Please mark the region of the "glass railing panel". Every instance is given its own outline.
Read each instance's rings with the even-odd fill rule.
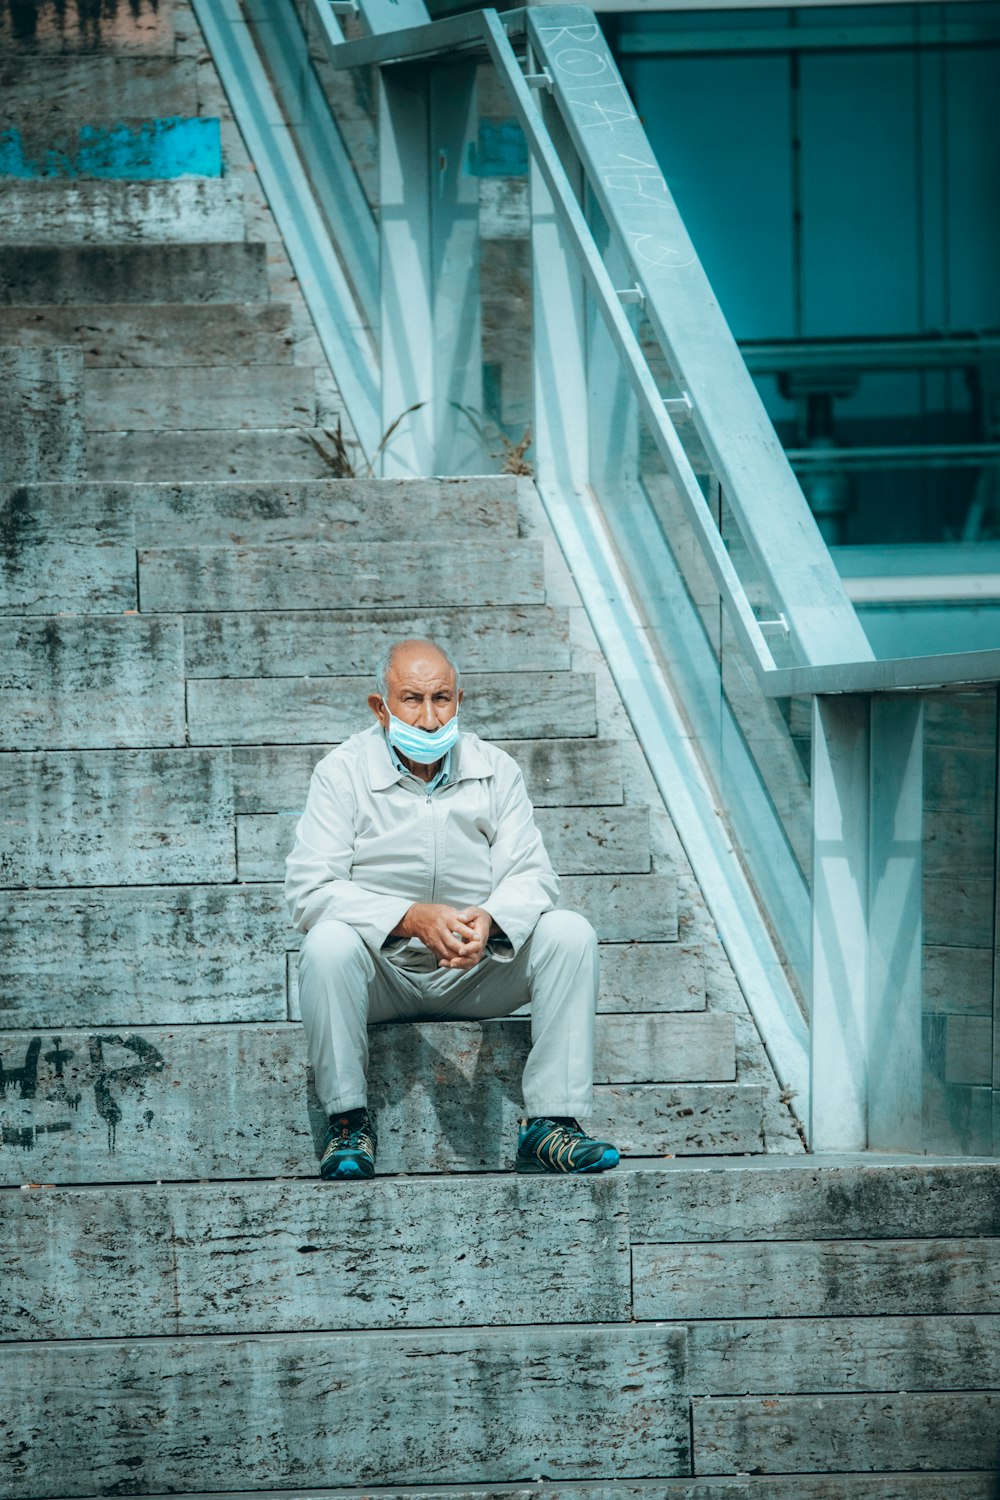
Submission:
[[[993,687],[975,691],[933,694],[925,699],[923,781],[923,970],[922,1003],[924,1149],[931,1152],[992,1155],[1000,1144],[994,1126],[996,1099],[994,1066],[996,1027],[994,988],[996,872],[997,696]]]
[[[668,672],[737,851],[762,904],[800,995],[807,995],[809,933],[808,894],[811,842],[811,796],[809,776],[810,703],[766,698],[722,600],[720,589],[689,523],[675,485],[665,471],[651,437],[644,433],[640,445],[642,494],[649,513],[649,529],[633,542],[627,558],[632,586],[642,590],[647,629]],[[692,423],[683,440],[701,487],[757,615],[766,621],[775,614],[735,527]],[[768,634],[768,643],[779,664],[792,664],[791,651],[781,634]],[[665,559],[657,565],[651,537],[659,539]],[[668,372],[662,371],[663,389],[672,394]],[[620,541],[623,551],[628,545],[627,533]]]

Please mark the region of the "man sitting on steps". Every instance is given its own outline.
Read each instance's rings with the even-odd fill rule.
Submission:
[[[559,883],[549,863],[517,765],[506,753],[457,727],[462,696],[457,670],[445,652],[429,641],[409,640],[394,644],[379,664],[369,704],[378,722],[329,753],[316,767],[287,868],[286,893],[295,926],[305,934],[300,957],[300,1006],[318,1093],[331,1119],[319,1170],[324,1178],[372,1177],[375,1168],[376,1130],[365,1105],[369,1022],[426,1019],[484,1019],[508,1015],[530,999],[532,1045],[522,1078],[525,1113],[514,1160],[518,1172],[594,1172],[617,1166],[619,1155],[609,1143],[588,1138],[577,1122],[591,1103],[593,1024],[599,978],[596,934],[582,915],[553,909]]]

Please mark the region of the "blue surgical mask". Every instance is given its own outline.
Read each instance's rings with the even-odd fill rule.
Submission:
[[[459,739],[458,713],[432,734],[404,722],[391,714],[387,732],[389,740],[400,754],[421,765],[431,764],[443,758]]]

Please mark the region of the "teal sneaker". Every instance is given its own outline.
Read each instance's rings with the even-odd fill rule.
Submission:
[[[373,1120],[366,1108],[356,1108],[340,1114],[331,1115],[320,1164],[320,1176],[326,1180],[370,1178],[374,1176],[377,1144],[377,1136]]]
[[[618,1150],[610,1143],[590,1138],[585,1134],[576,1120],[570,1117],[537,1117],[520,1123],[518,1144],[514,1170],[524,1173],[558,1172],[574,1174],[609,1170],[617,1166],[620,1159]]]

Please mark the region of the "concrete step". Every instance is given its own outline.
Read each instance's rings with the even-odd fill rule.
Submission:
[[[0,302],[24,307],[135,303],[200,304],[268,301],[269,295],[267,276],[267,247],[262,243],[232,243],[105,245],[42,245],[23,243],[0,245]]]
[[[7,56],[16,68],[23,57],[74,55],[84,54],[173,59],[179,39],[190,34],[191,13],[184,4],[176,5],[170,0],[132,0],[128,6],[66,6],[51,0],[21,0],[17,8],[17,18],[6,41]]]
[[[881,1473],[874,1475],[835,1474],[752,1475],[585,1482],[574,1482],[571,1491],[557,1482],[477,1485],[400,1487],[366,1484],[364,1494],[374,1500],[564,1500],[568,1492],[577,1500],[942,1500],[941,1474]],[[974,1473],[948,1473],[948,1500],[997,1500],[994,1471]],[[255,1500],[357,1500],[357,1490],[312,1487],[308,1489],[254,1491]],[[226,1494],[185,1491],[186,1500],[243,1500],[232,1492]],[[151,1495],[135,1495],[132,1500],[159,1500]]]
[[[327,1119],[307,1080],[305,1039],[301,1025],[160,1026],[131,1032],[2,1033],[5,1097],[0,1118],[0,1181],[15,1187],[25,1180],[70,1183],[315,1176]],[[489,1022],[426,1022],[376,1028],[372,1034],[369,1098],[378,1120],[380,1173],[506,1170],[511,1164],[521,1106],[520,1077],[530,1044],[530,1022],[516,1018]],[[600,1015],[596,1024],[594,1129],[614,1139],[628,1156],[759,1150],[762,1090],[735,1082],[735,1033],[731,1014]],[[656,1071],[663,1081],[619,1079]]]
[[[1000,1166],[995,1162],[863,1157],[777,1162],[726,1157],[580,1179],[454,1176],[330,1185],[315,1181],[30,1189],[10,1196],[8,1278],[0,1294],[5,1375],[22,1394],[0,1417],[12,1494],[85,1493],[94,1467],[114,1475],[134,1455],[148,1493],[273,1485],[294,1478],[314,1495],[451,1500],[560,1500],[567,1492],[613,1500],[667,1496],[833,1500],[983,1500],[992,1493],[1000,1335],[994,1262],[1000,1227]],[[586,1405],[593,1443],[562,1446],[536,1424],[553,1421],[550,1390],[564,1407]],[[674,1302],[649,1321],[647,1270],[653,1250],[672,1269]],[[212,1425],[272,1436],[269,1443],[201,1442]],[[773,1297],[779,1287],[799,1298],[760,1318],[740,1295]],[[365,1445],[346,1442],[343,1404],[365,1411]],[[82,1436],[64,1451],[58,1485],[50,1435],[72,1425]],[[912,1281],[920,1313],[897,1310]],[[811,1287],[817,1311],[804,1315],[801,1298]],[[536,1458],[516,1447],[529,1429]],[[506,1441],[490,1437],[502,1417]]]
[[[0,86],[10,115],[50,116],[55,119],[78,115],[85,100],[87,111],[94,119],[184,114],[191,115],[198,113],[198,64],[194,57],[123,55],[107,51],[80,55],[31,52],[12,45],[8,37],[0,61]]]
[[[296,942],[278,887],[202,885],[39,890],[0,894],[0,1009],[5,1025],[18,1027],[131,1026],[297,1019],[297,971],[291,947]],[[696,1011],[705,1009],[704,959],[700,947],[672,942],[623,941],[602,944],[602,1011]]]
[[[545,603],[542,546],[535,542],[429,544],[418,540],[403,549],[398,544],[318,541],[223,547],[193,546],[142,550],[139,554],[139,583],[141,606],[145,612],[307,609],[418,606],[480,606]]]
[[[140,369],[161,367],[238,366],[275,365],[291,362],[295,351],[289,304],[274,302],[189,305],[100,304],[96,306],[0,307],[0,345],[16,345],[23,348],[80,348],[84,369]]]
[[[190,430],[209,432],[220,429],[273,427],[314,429],[319,421],[315,369],[286,363],[237,366],[154,367],[145,369],[140,378],[130,369],[86,369],[83,380],[83,417],[87,432]]]
[[[567,739],[554,737],[546,740],[497,741],[501,748],[514,755],[524,775],[529,796],[536,807],[622,804],[623,795],[620,742],[608,739]],[[233,746],[232,757],[236,813],[242,814],[286,813],[304,808],[310,774],[331,745],[313,744],[290,746]]]
[[[191,175],[218,179],[222,172],[220,119],[204,116],[173,115],[139,119],[118,117],[112,121],[97,121],[62,114],[46,115],[17,115],[0,136],[0,178],[81,180],[96,179],[161,180]]]
[[[758,1168],[725,1158],[707,1170],[684,1161],[663,1169],[622,1170],[599,1178],[527,1178],[517,1175],[378,1178],[372,1183],[330,1185],[315,1181],[32,1189],[9,1198],[7,1279],[0,1291],[0,1337],[21,1339],[287,1332],[566,1321],[626,1322],[650,1318],[644,1270],[653,1248],[640,1244],[634,1205],[650,1185],[686,1207],[707,1172],[735,1179],[749,1197]],[[783,1171],[818,1183],[837,1178],[867,1192],[866,1237],[677,1243],[654,1247],[664,1263],[672,1256],[675,1302],[653,1318],[686,1324],[693,1388],[711,1394],[764,1394],[781,1388],[780,1357],[810,1369],[815,1390],[977,1388],[973,1380],[1000,1371],[1000,1319],[996,1318],[997,1214],[963,1212],[984,1234],[940,1236],[949,1226],[938,1208],[918,1215],[899,1239],[884,1235],[877,1208],[882,1193],[893,1199],[892,1170],[828,1169],[813,1163]],[[822,1254],[849,1271],[843,1286],[830,1276],[820,1294],[826,1310],[803,1317],[795,1305],[776,1306],[768,1319],[726,1309],[738,1305],[748,1252],[810,1259]],[[995,1193],[997,1166],[953,1169],[939,1162],[907,1170],[928,1196],[958,1199],[960,1186]],[[542,1218],[561,1255],[541,1257],[536,1278],[521,1275],[522,1257]],[[961,1356],[956,1337],[973,1325],[982,1338],[979,1364]],[[852,1334],[854,1365],[844,1341],[812,1338],[820,1317],[826,1330]],[[800,1287],[772,1263],[771,1297]],[[911,1266],[916,1278],[913,1310],[898,1307]],[[691,1273],[706,1293],[704,1300],[688,1298]],[[714,1263],[714,1300],[705,1254],[731,1257]],[[594,1284],[586,1262],[600,1261],[604,1276]],[[880,1374],[872,1361],[880,1349],[891,1366]],[[79,1268],[80,1285],[64,1274],[67,1262]],[[766,1293],[767,1273],[746,1285]],[[852,1288],[863,1296],[866,1310],[851,1306]],[[739,1234],[738,1214],[731,1212],[726,1230]],[[741,1325],[754,1353],[740,1351]],[[826,1222],[831,1235],[842,1227],[831,1213]],[[346,1260],[351,1276],[331,1274]],[[869,1274],[854,1277],[863,1255]],[[801,1284],[818,1290],[814,1275]]]
[[[185,673],[190,678],[328,676],[335,673],[360,674],[371,670],[385,646],[408,635],[432,637],[444,642],[463,672],[495,671],[556,672],[571,668],[567,612],[547,606],[439,609],[423,612],[391,610],[302,612],[186,614],[183,618]]]
[[[240,778],[228,746],[202,748],[120,749],[25,753],[0,757],[0,803],[3,807],[4,849],[0,854],[0,884],[8,886],[109,885],[231,881],[236,878],[236,824]],[[606,934],[616,940],[674,937],[674,932],[617,931]],[[296,783],[295,806],[302,807],[307,781]]]
[[[341,740],[372,723],[366,699],[372,688],[370,674],[362,678],[250,678],[192,679],[188,684],[188,731],[192,745],[234,745],[314,742],[324,733]],[[591,673],[517,673],[469,674],[462,680],[466,697],[462,707],[463,725],[488,739],[543,737],[547,735],[592,736],[596,733],[595,683]]]
[[[116,745],[227,747],[231,745],[313,743],[324,729],[340,741],[373,723],[366,699],[372,688],[371,678],[192,679],[185,684],[181,663],[181,637],[173,622],[104,622],[92,633],[86,620],[53,620],[40,625],[30,620],[0,626],[0,640],[10,643],[13,661],[0,672],[0,702],[10,709],[10,718],[0,725],[0,749],[31,751],[50,744],[53,756],[79,748],[79,754],[112,752]],[[593,736],[596,726],[593,677],[582,673],[468,674],[462,724],[489,739],[555,734]],[[93,718],[91,709],[107,696],[108,714]],[[150,695],[134,703],[130,695],[148,684]],[[68,762],[52,762],[57,778],[61,776]],[[53,689],[40,702],[35,696],[40,687]],[[0,770],[0,786],[8,786],[8,775]],[[163,678],[156,677],[156,663],[163,664]],[[152,650],[148,659],[142,651],[147,642]]]
[[[444,1472],[459,1482],[514,1481],[535,1473],[565,1479],[690,1473],[689,1406],[683,1394],[685,1339],[681,1329],[570,1325],[449,1332],[279,1335],[242,1340],[98,1340],[49,1346],[13,1345],[5,1355],[7,1379],[20,1398],[0,1415],[0,1453],[10,1500],[27,1500],[92,1491],[95,1472],[155,1491],[258,1488],[281,1483],[367,1485],[371,1480],[416,1484]],[[580,1443],[580,1421],[567,1421],[567,1410],[587,1412],[588,1442]],[[63,1439],[71,1431],[81,1436],[70,1445]]]
[[[194,740],[215,739],[212,725],[226,724],[232,697],[246,692],[250,700],[240,717],[241,733],[255,722],[264,738],[312,736],[313,722],[300,702],[306,685],[298,677],[275,679],[287,683],[291,711],[268,723],[254,689],[240,675],[290,663],[269,652],[268,632],[255,641],[244,617],[224,617],[238,624],[224,632],[217,616],[198,619],[199,630],[189,648],[205,669],[237,674],[234,681],[212,679],[203,686],[183,661],[189,617],[125,615],[0,617],[0,750],[72,750],[185,745],[188,741],[187,689],[191,698],[190,726]],[[539,732],[555,710],[567,712],[566,729],[593,724],[588,682],[567,674],[523,671],[500,675],[466,674],[471,690],[486,696],[479,706],[470,700],[468,722],[484,719],[517,734],[527,722]],[[365,679],[318,677],[317,690],[335,708],[316,708],[314,725],[339,737],[371,721],[365,700],[371,688],[373,666],[383,645],[430,624],[444,640],[447,620],[413,621],[404,616],[387,630],[383,622],[366,621],[360,630],[331,626],[324,640],[313,621],[304,643],[325,652],[326,662],[305,662],[306,669],[330,670],[340,640],[360,637],[369,649],[355,654],[370,669]],[[518,645],[530,636],[526,654],[542,661],[566,655],[564,617],[547,630],[545,608],[484,612],[472,654],[486,664],[495,639],[494,658],[516,668]],[[290,835],[287,818],[244,827],[247,855],[258,862]],[[279,619],[273,633],[276,643],[295,650],[297,632]],[[220,700],[206,719],[203,694],[220,694]],[[592,836],[596,850],[605,836],[595,823]],[[531,613],[540,621],[537,639],[530,630]],[[503,628],[508,619],[515,625],[508,639]],[[221,741],[228,744],[231,735],[223,727]],[[477,625],[463,622],[471,637]],[[233,641],[233,656],[227,659],[226,647]],[[299,807],[309,775],[304,773]],[[553,707],[544,706],[551,691]]]
[[[421,532],[451,534],[461,523],[501,539],[515,539],[518,533],[516,479],[488,475],[464,479],[430,479],[409,481],[326,478],[320,481],[296,481],[85,484],[30,486],[31,512],[53,528],[77,516],[82,501],[95,505],[105,500],[134,521],[137,544],[145,548],[184,544],[196,534],[201,544],[242,544],[317,538],[374,541],[411,539],[415,511],[419,511]]]
[[[214,885],[210,874],[201,885],[74,886],[64,878],[32,890],[16,884],[0,900],[0,923],[5,961],[0,974],[0,1009],[28,1024],[64,1025],[77,1013],[83,1020],[110,1015],[113,1024],[281,1018],[297,1014],[294,969],[286,977],[286,955],[297,946],[278,885]],[[676,887],[671,876],[567,876],[562,883],[565,905],[583,910],[605,943],[628,946],[606,952],[605,1009],[686,1010],[704,1008],[704,977],[700,948],[687,945],[670,952],[677,939]],[[160,881],[195,863],[195,854],[183,844],[184,831],[165,822],[160,832],[180,845],[184,858],[172,862],[169,852],[158,867]],[[114,838],[106,866],[119,880],[128,873],[130,860],[115,861]],[[201,849],[201,867],[210,869],[214,838]],[[32,871],[24,855],[14,865],[14,880]],[[230,841],[220,837],[215,857],[221,862]],[[90,874],[103,858],[91,853]],[[155,829],[156,806],[149,819]]]
[[[510,477],[488,475],[462,479],[377,480],[325,478],[321,481],[134,485],[119,491],[135,517],[137,545],[143,549],[179,546],[191,543],[244,545],[294,540],[392,541],[412,543],[415,516],[419,516],[419,534],[441,535],[441,540],[453,540],[457,532],[467,532],[481,540],[514,541],[518,534],[517,481]],[[253,620],[253,629],[261,629],[261,621]]]
[[[252,430],[216,430],[209,444],[196,432],[180,430],[159,432],[147,431],[87,434],[86,446],[86,476],[92,480],[129,482],[156,479],[173,482],[248,480],[311,480],[331,478],[331,466],[319,453],[316,444],[328,452],[332,446],[328,429],[275,428]],[[349,423],[344,422],[344,436],[351,439]],[[356,458],[357,448],[349,450]],[[363,473],[363,462],[356,460]]]
[[[0,348],[0,484],[41,479],[76,480],[86,473],[86,443],[82,361],[77,351],[67,349],[4,348]],[[5,545],[3,566],[4,573],[19,572],[17,556]],[[33,581],[25,579],[26,588],[31,591]]]
[[[32,750],[110,746],[183,746],[186,742],[182,621],[175,619],[162,620],[134,617],[63,618],[0,619],[0,750]]]
[[[25,753],[0,757],[0,804],[3,808],[4,846],[0,852],[0,884],[15,887],[79,885],[229,882],[236,878],[231,764],[227,750],[147,749],[57,753]]]
[[[649,807],[537,809],[536,819],[552,864],[559,874],[638,873],[650,871]],[[293,841],[298,816],[295,812],[283,814],[247,815],[237,817],[237,876],[245,882],[283,880],[285,859]]]
[[[6,1273],[0,1293],[0,1338],[20,1340],[271,1333],[361,1329],[589,1322],[628,1323],[631,1315],[631,1274],[627,1224],[627,1176],[622,1171],[590,1184],[578,1179],[546,1180],[515,1175],[385,1179],[341,1192],[318,1180],[63,1189],[12,1194],[6,1225]],[[523,1259],[542,1219],[560,1254],[542,1257],[536,1276],[522,1275]],[[596,1261],[604,1271],[598,1285],[591,1278]]]
[[[0,244],[66,245],[138,243],[142,242],[202,244],[246,240],[242,184],[239,177],[213,178],[189,178],[164,181],[97,181],[7,180],[3,184],[4,215],[0,225]],[[0,339],[9,332],[10,323],[0,322]]]
[[[213,545],[320,539],[355,545],[360,533],[370,542],[402,540],[412,523],[412,499],[421,506],[421,535],[451,534],[464,519],[480,537],[517,544],[516,488],[513,480],[489,476],[473,481],[418,481],[413,490],[390,481],[352,480],[207,484],[9,483],[0,485],[0,519],[4,540],[0,572],[0,614],[118,613],[137,608],[135,550],[173,544],[195,535]],[[79,445],[73,449],[73,391],[79,391],[79,364],[72,352],[31,351],[10,355],[0,349],[0,364],[14,393],[9,412],[25,442],[16,452],[24,462],[28,450],[60,453],[64,462],[82,463]],[[314,612],[293,624],[258,620],[227,625],[227,637],[247,629],[259,637],[305,632],[314,643],[328,616]],[[53,414],[54,425],[47,439],[40,438],[37,407]],[[38,402],[25,401],[30,378],[40,382]],[[332,601],[326,596],[317,608],[327,611]],[[384,616],[377,609],[365,613],[376,620]],[[414,617],[416,630],[426,612]],[[384,615],[395,624],[402,615]]]
[[[0,488],[0,519],[5,545],[0,553],[0,613],[7,615],[77,613],[119,613],[137,608],[134,529],[131,516],[123,511],[113,490],[82,485],[69,487],[4,483]],[[54,493],[67,497],[54,510],[49,497]],[[4,364],[4,354],[0,351],[0,371]]]

